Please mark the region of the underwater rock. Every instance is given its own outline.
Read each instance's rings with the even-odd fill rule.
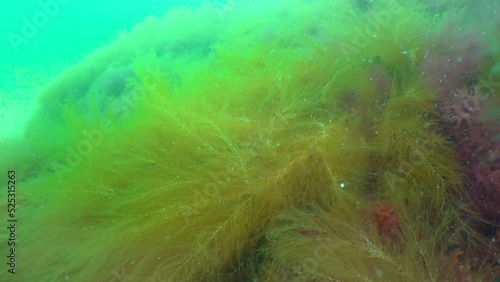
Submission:
[[[42,98],[43,109],[32,121],[21,149],[7,157],[38,171],[23,183],[19,215],[23,220],[23,243],[18,250],[25,255],[18,266],[26,270],[18,281],[112,281],[121,280],[158,281],[440,281],[443,263],[453,246],[474,247],[483,243],[465,219],[473,214],[461,200],[465,187],[453,145],[446,140],[433,117],[438,115],[434,100],[436,92],[421,75],[422,51],[429,48],[426,34],[414,30],[430,30],[441,18],[431,18],[417,4],[391,0],[369,1],[291,0],[236,9],[221,22],[216,13],[203,7],[196,11],[181,9],[168,14],[165,19],[151,19],[127,35],[90,55],[48,87]],[[495,154],[486,155],[480,144],[489,133],[481,130],[470,140],[463,138],[464,160],[473,160],[479,180],[497,179]],[[448,74],[452,79],[434,87],[469,84],[476,76],[468,65],[452,75],[455,62],[437,69],[434,78]],[[457,97],[443,96],[441,110],[456,114],[457,107],[470,118],[476,106]],[[367,21],[378,22],[359,48],[343,49],[334,34],[342,34],[342,41],[354,42]],[[475,121],[449,124],[455,137],[477,127]],[[398,17],[381,18],[392,4],[399,4]],[[462,264],[454,260],[446,277],[454,277]],[[490,210],[495,197],[483,192]],[[34,151],[43,158],[27,159]],[[470,154],[480,152],[482,156],[474,161]],[[434,62],[443,63],[437,54]]]
[[[194,55],[193,60],[202,58],[208,56],[212,52],[212,48],[213,42],[208,41],[206,42],[184,41],[179,41],[177,42],[173,42],[165,43],[157,47],[156,52],[158,57],[168,56],[172,57],[179,56]]]
[[[93,88],[97,92],[107,96],[116,97],[125,94],[125,90],[127,86],[127,81],[133,78],[133,72],[128,66],[122,66],[118,67],[109,68],[99,75],[94,81]]]

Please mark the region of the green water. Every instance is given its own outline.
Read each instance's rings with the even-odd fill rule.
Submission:
[[[500,89],[499,4],[493,1],[362,0],[194,1],[106,1],[43,0],[4,5],[1,13],[0,72],[0,182],[6,184],[0,202],[0,219],[5,226],[0,233],[0,281],[494,281],[499,277],[500,195],[499,93]]]

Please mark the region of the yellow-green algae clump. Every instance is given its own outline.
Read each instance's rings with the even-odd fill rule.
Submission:
[[[162,19],[149,19],[108,46],[94,52],[47,87],[41,98],[42,109],[35,115],[22,142],[10,147],[1,166],[18,169],[18,216],[23,222],[18,234],[19,256],[15,281],[437,281],[456,278],[455,270],[445,259],[454,250],[474,243],[474,234],[461,218],[470,212],[458,198],[462,193],[462,178],[451,145],[438,133],[433,91],[419,74],[424,48],[430,41],[431,27],[447,20],[410,1],[322,1],[273,2],[244,5],[225,12],[208,6],[196,10],[174,9]],[[389,234],[373,218],[377,206],[389,207],[393,223]]]

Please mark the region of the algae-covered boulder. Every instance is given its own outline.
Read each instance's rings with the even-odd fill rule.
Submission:
[[[440,134],[438,114],[433,101],[437,93],[420,73],[426,46],[432,43],[427,31],[433,26],[446,22],[446,16],[433,16],[421,3],[393,1],[294,1],[236,4],[223,12],[208,5],[196,10],[174,9],[160,19],[150,18],[107,46],[98,49],[46,87],[40,99],[40,108],[27,128],[25,137],[6,157],[19,176],[19,258],[12,281],[439,281],[463,276],[482,277],[482,269],[462,273],[459,264],[450,264],[447,256],[478,241],[464,219],[472,213],[460,199],[464,192],[460,167],[455,160],[452,144]]]

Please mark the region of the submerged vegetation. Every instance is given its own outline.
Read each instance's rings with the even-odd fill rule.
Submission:
[[[23,226],[19,233],[19,257],[17,281],[476,281],[493,281],[499,274],[499,267],[488,241],[498,226],[498,216],[486,216],[475,200],[469,164],[490,168],[497,181],[489,184],[487,198],[500,199],[498,141],[493,134],[477,135],[497,150],[488,157],[465,164],[458,156],[464,127],[486,126],[474,112],[474,120],[463,121],[448,115],[453,101],[450,95],[478,85],[481,77],[499,77],[495,65],[481,64],[481,57],[499,58],[492,44],[499,34],[485,28],[491,39],[474,41],[485,51],[465,47],[456,68],[438,62],[447,56],[456,58],[461,51],[446,52],[445,42],[467,42],[453,31],[444,38],[442,30],[456,30],[449,25],[451,19],[471,19],[463,2],[450,4],[426,1],[368,1],[294,0],[231,6],[222,12],[209,5],[195,10],[173,9],[162,19],[150,18],[113,43],[94,52],[46,88],[40,99],[41,109],[35,114],[22,140],[4,141],[1,169],[15,168],[19,173],[18,214]],[[490,85],[485,91],[493,102],[499,90]],[[489,132],[498,132],[498,123],[491,121]]]

